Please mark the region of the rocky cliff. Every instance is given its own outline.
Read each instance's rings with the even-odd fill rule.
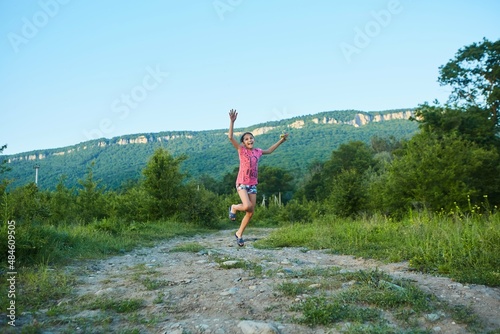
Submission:
[[[361,127],[373,122],[381,122],[395,120],[402,120],[409,119],[413,114],[412,109],[393,111],[375,112],[347,111],[348,115],[348,120],[344,111],[343,118],[337,111],[319,113],[315,115],[303,116],[277,122],[270,122],[252,127],[246,131],[250,131],[256,136],[264,134],[277,128],[278,127],[283,128],[283,122],[286,123],[285,128],[301,129],[309,124],[324,125],[351,125],[355,127]],[[102,148],[111,145],[119,145],[142,144],[157,142],[166,142],[178,139],[191,139],[199,133],[204,132],[187,132],[176,132],[149,134],[142,134],[122,136],[109,139],[104,138],[81,143],[73,146],[56,149],[40,150],[8,156],[6,160],[10,163],[18,161],[33,161],[45,159],[48,156],[61,156],[70,154],[75,151],[86,150],[90,148],[98,147]],[[236,132],[235,135],[239,135],[245,131]],[[279,126],[274,124],[279,122]]]

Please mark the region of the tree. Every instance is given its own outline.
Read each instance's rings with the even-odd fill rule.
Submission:
[[[497,193],[499,166],[491,163],[498,161],[498,152],[494,149],[487,149],[453,134],[440,137],[430,133],[421,133],[414,136],[406,145],[399,158],[394,160],[384,180],[382,195],[385,203],[384,207],[390,212],[404,212],[410,209],[421,209],[425,208],[433,211],[454,209],[457,205],[464,210],[468,205],[468,195],[473,203],[481,202],[483,196]]]
[[[2,178],[0,182],[0,199],[2,202],[3,206],[7,206],[7,201],[4,197],[5,192],[10,182],[6,178]],[[10,170],[10,167],[6,166],[7,162],[7,160],[2,160],[0,163],[0,176],[1,176]],[[1,154],[5,148],[6,150],[7,146],[8,145],[4,145],[0,147],[0,152]]]
[[[235,167],[231,173],[226,173],[223,177],[221,182],[219,186],[219,194],[234,194],[235,192],[235,184],[237,177],[239,169],[239,167]]]
[[[368,199],[368,184],[367,180],[364,176],[365,173],[352,168],[343,170],[337,175],[335,177],[331,185],[332,189],[332,192],[327,202],[335,214],[341,217],[352,217],[361,212],[366,211]]]
[[[170,217],[176,213],[179,207],[179,203],[178,198],[183,198],[180,196],[182,189],[182,183],[185,175],[180,172],[180,164],[187,158],[184,155],[174,158],[166,149],[158,148],[148,162],[143,172],[145,179],[143,184],[147,193],[154,199],[150,210],[152,218],[165,218]]]
[[[455,58],[439,68],[440,74],[438,81],[441,85],[448,85],[452,87],[452,92],[450,96],[450,102],[467,106],[475,106],[489,111],[489,119],[498,130],[499,125],[498,112],[500,105],[500,40],[493,42],[484,39],[479,43],[474,43],[461,49],[456,53]]]
[[[493,145],[500,148],[500,142],[499,138],[496,134],[496,129],[489,116],[489,111],[475,106],[470,106],[466,108],[455,108],[448,106],[442,106],[438,105],[432,106],[426,103],[418,107],[415,112],[415,120],[420,123],[419,128],[427,133],[431,133],[440,137],[454,133],[464,139],[469,140],[486,147]]]
[[[370,141],[371,145],[371,149],[376,153],[380,153],[387,152],[391,153],[396,150],[401,148],[403,144],[403,141],[397,139],[392,135],[387,138],[383,138],[376,135],[372,137]]]
[[[307,200],[317,200],[322,201],[328,198],[331,194],[333,189],[332,185],[336,182],[336,177],[345,171],[351,171],[349,175],[355,174],[362,178],[364,173],[370,170],[378,164],[374,158],[374,153],[366,143],[359,141],[352,141],[347,143],[340,145],[338,149],[333,151],[329,160],[323,163],[317,163],[310,167],[310,176],[299,192],[299,197],[304,195]],[[341,180],[345,181],[351,179],[350,177],[346,177]]]
[[[293,177],[285,170],[280,168],[268,166],[264,166],[260,167],[259,174],[259,194],[265,195],[267,199],[268,198],[273,195],[283,194],[288,192],[293,189],[292,183]]]
[[[375,161],[373,159],[373,152],[366,143],[359,141],[353,141],[340,145],[338,149],[332,152],[330,160],[325,163],[325,171],[330,174],[335,175],[339,174],[343,170],[353,169],[361,173],[362,173],[375,165]]]
[[[0,163],[0,175],[5,173],[6,172],[10,170],[10,167],[7,166],[7,160],[2,160]],[[6,150],[7,146],[6,144],[0,147],[0,153],[2,153],[5,148]]]
[[[322,174],[324,163],[317,160],[315,160],[308,166],[308,170],[306,174],[303,178],[302,184],[296,192],[295,191],[294,197],[300,201],[304,198],[309,201],[317,201],[324,198],[321,192],[323,183]]]
[[[78,210],[75,209],[76,203],[76,197],[74,193],[73,189],[68,189],[64,184],[67,179],[67,175],[62,175],[59,180],[59,182],[56,187],[55,191],[51,193],[50,200],[50,209],[51,215],[50,219],[53,223],[57,224],[72,221],[77,214]]]
[[[77,180],[81,187],[78,191],[77,200],[79,210],[79,215],[83,220],[85,222],[90,222],[94,219],[104,218],[105,214],[105,205],[103,195],[103,190],[99,186],[100,180],[94,180],[93,169],[96,163],[93,161],[87,168],[87,173],[85,179]]]

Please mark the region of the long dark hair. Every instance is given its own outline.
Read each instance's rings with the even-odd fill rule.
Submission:
[[[240,138],[240,142],[243,143],[244,137],[245,135],[249,134],[253,137],[255,136],[250,132],[245,132]]]

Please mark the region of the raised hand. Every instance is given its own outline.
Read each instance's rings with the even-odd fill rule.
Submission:
[[[237,118],[238,113],[237,113],[235,109],[231,109],[229,112],[229,115],[231,122],[235,122],[235,121]]]

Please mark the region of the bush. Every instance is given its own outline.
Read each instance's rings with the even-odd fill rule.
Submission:
[[[296,201],[292,200],[279,212],[279,220],[285,222],[290,223],[299,222],[308,223],[312,221],[312,215],[309,207],[305,204],[301,204]]]
[[[199,225],[208,227],[213,226],[218,220],[216,205],[218,199],[216,195],[202,187],[191,184],[186,186],[183,190],[182,200],[180,202],[180,211],[177,217],[181,220],[187,222],[195,223]]]
[[[125,193],[113,196],[108,196],[108,212],[112,212],[111,217],[122,219],[129,222],[134,221],[147,221],[151,220],[153,215],[149,210],[152,205],[153,198],[150,196],[142,186],[134,186],[126,191]]]

